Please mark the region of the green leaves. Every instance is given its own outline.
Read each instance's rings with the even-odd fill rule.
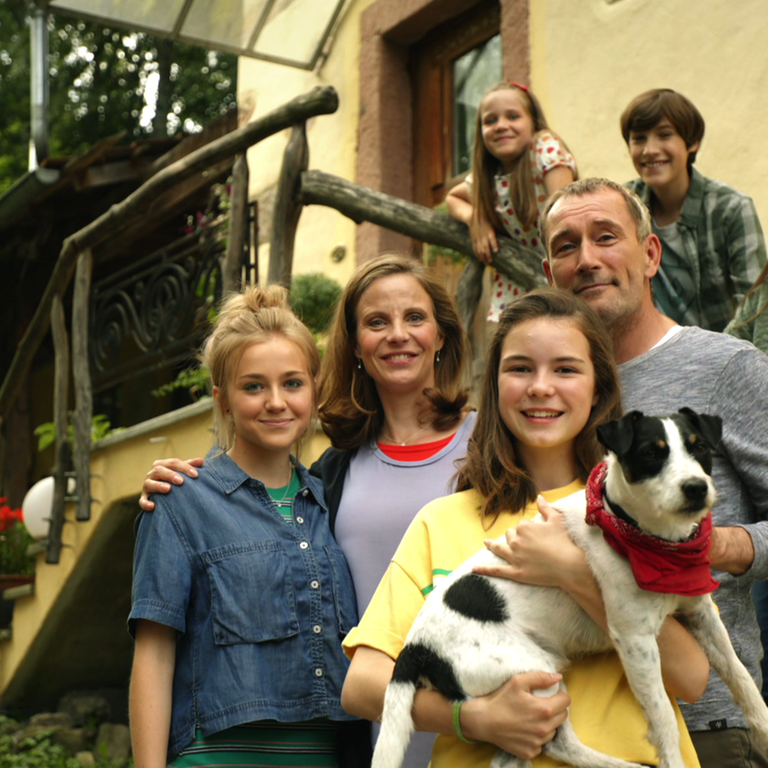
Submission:
[[[55,443],[56,437],[56,430],[53,422],[47,422],[40,425],[35,429],[33,434],[38,438],[38,450],[41,452],[51,445]],[[96,441],[104,437],[108,434],[119,431],[119,429],[112,430],[110,421],[107,416],[103,414],[93,415],[91,429],[91,440]],[[74,429],[71,422],[68,427],[68,439],[70,443],[74,443]]]
[[[100,24],[64,17],[50,16],[49,82],[50,86],[50,150],[52,155],[77,155],[103,138],[127,130],[127,142],[143,138],[161,138],[181,131],[194,132],[234,107],[236,100],[237,57],[144,34],[106,28]],[[4,109],[0,113],[0,194],[27,171],[30,130],[29,28],[25,18],[25,4],[15,0],[0,0],[0,92]]]

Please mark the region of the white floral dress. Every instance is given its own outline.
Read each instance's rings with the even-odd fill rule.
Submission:
[[[548,196],[543,177],[552,169],[562,166],[570,168],[575,177],[577,169],[574,158],[557,138],[546,130],[535,135],[530,146],[530,157],[533,174],[533,182],[539,215],[541,213]],[[509,175],[501,173],[495,177],[495,209],[508,235],[521,244],[540,251],[542,258],[545,254],[544,247],[539,238],[538,225],[538,214],[533,225],[523,225],[517,217],[509,193]],[[507,276],[494,270],[492,281],[492,292],[488,320],[492,322],[497,322],[507,303],[525,292]],[[466,180],[471,187],[471,174]]]

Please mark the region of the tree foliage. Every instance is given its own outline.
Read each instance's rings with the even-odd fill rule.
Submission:
[[[49,16],[50,49],[50,154],[55,155],[76,155],[103,138],[126,130],[129,140],[175,135],[179,131],[194,132],[235,106],[237,57],[140,33],[134,33],[64,16]],[[19,0],[0,0],[0,96],[3,106],[0,116],[0,192],[8,187],[27,170],[30,129],[30,90],[29,27],[24,3]]]

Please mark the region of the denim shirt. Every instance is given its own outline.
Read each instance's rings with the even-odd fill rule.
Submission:
[[[155,512],[140,514],[134,561],[134,578],[129,630],[134,635],[136,619],[147,619],[173,628],[178,631],[172,698],[172,714],[168,754],[170,758],[192,742],[197,727],[206,735],[243,723],[267,718],[290,723],[319,718],[354,720],[341,709],[340,694],[348,665],[340,642],[357,622],[355,595],[347,563],[331,533],[321,484],[299,465],[301,488],[294,500],[294,527],[281,518],[263,483],[249,476],[226,455],[210,451],[198,478],[173,489],[168,495],[154,494]]]

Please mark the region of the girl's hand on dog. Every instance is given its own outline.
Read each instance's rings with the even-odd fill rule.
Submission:
[[[491,743],[523,759],[532,759],[541,753],[542,747],[554,738],[556,730],[566,719],[571,700],[565,692],[558,690],[551,695],[542,694],[542,690],[557,685],[562,675],[546,672],[531,672],[515,676],[493,693],[476,699],[470,699],[461,707],[461,725],[466,738]]]
[[[590,574],[583,552],[571,539],[567,532],[562,515],[548,504],[541,495],[536,501],[543,520],[523,520],[514,528],[510,528],[506,534],[506,543],[495,540],[486,540],[486,547],[508,564],[476,567],[473,572],[484,575],[505,578],[533,585],[562,587]]]

